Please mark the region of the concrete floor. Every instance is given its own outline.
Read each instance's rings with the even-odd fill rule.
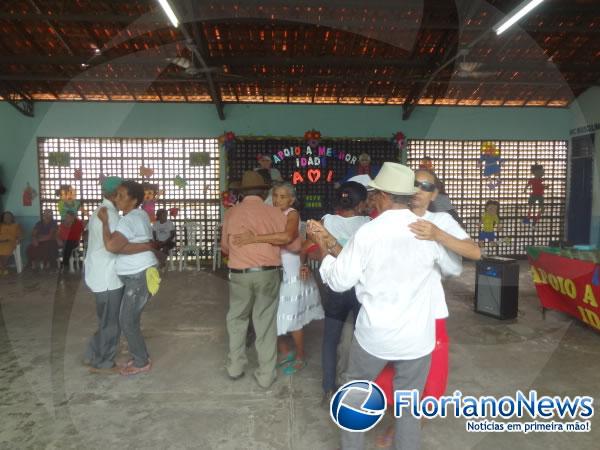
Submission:
[[[227,306],[227,285],[225,273],[168,272],[159,295],[151,301],[143,315],[143,328],[154,363],[153,372],[128,379],[119,376],[91,375],[81,364],[83,348],[95,328],[94,300],[77,275],[24,274],[0,279],[0,449],[53,448],[132,448],[263,449],[338,449],[338,432],[325,410],[320,408],[320,346],[322,322],[312,323],[307,328],[308,367],[294,377],[281,376],[267,392],[258,387],[250,375],[234,383],[227,378],[224,369],[227,340],[224,323]],[[472,395],[514,395],[515,390],[535,389],[549,395],[600,395],[600,335],[561,314],[550,312],[543,321],[526,265],[522,265],[519,320],[503,322],[473,313],[474,266],[467,266],[462,277],[447,284],[446,289],[451,314],[448,324],[451,346],[450,393],[457,389]],[[600,449],[599,420],[593,419],[591,433],[466,433],[464,418],[428,420],[423,429],[423,449]],[[391,421],[388,417],[369,433],[369,448],[374,448],[374,437]],[[251,368],[255,363],[255,353],[250,351]]]

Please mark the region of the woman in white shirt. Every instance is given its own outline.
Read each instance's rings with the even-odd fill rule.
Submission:
[[[339,293],[331,290],[328,286],[324,286],[323,306],[325,313],[325,321],[322,348],[322,371],[323,405],[329,405],[329,401],[336,388],[337,349],[345,321],[352,311],[355,323],[360,307],[354,289]],[[367,196],[367,189],[359,183],[351,181],[342,184],[336,193],[335,214],[327,214],[322,219],[322,223],[325,228],[341,245],[345,245],[361,226],[370,221],[369,217],[361,215]]]
[[[123,217],[119,222],[114,233],[110,232],[107,213],[104,208],[98,212],[98,216],[103,223],[103,238],[107,250],[118,255],[115,266],[116,271],[124,286],[124,292],[119,319],[121,329],[128,342],[128,348],[132,358],[126,366],[121,371],[121,375],[132,375],[149,371],[151,367],[151,363],[141,331],[140,324],[141,314],[150,296],[147,283],[146,271],[158,264],[153,252],[149,251],[129,255],[120,253],[128,243],[142,243],[152,241],[152,227],[147,213],[139,208],[144,198],[144,191],[142,185],[132,180],[126,180],[117,189],[116,205],[119,210],[123,212]]]

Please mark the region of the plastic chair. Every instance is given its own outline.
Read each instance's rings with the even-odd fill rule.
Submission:
[[[177,254],[177,250],[174,246],[174,248],[170,249],[168,254],[168,258],[167,258],[169,265],[169,270],[174,272],[175,268],[175,264],[177,260],[178,256]]]
[[[184,223],[186,240],[186,244],[179,248],[179,271],[183,271],[183,265],[186,260],[186,253],[192,252],[196,257],[196,267],[199,272],[200,268],[200,260],[202,248],[201,247],[203,235],[203,228],[201,223],[189,221]]]
[[[15,265],[17,273],[21,273],[23,270],[22,255],[21,250],[21,246],[20,242],[18,243],[17,243],[16,247],[13,253],[13,256],[15,260]]]
[[[82,250],[80,245],[72,250],[71,255],[69,259],[69,271],[74,273],[75,269],[79,270],[83,267],[82,254]],[[57,264],[59,268],[61,267],[63,258],[63,248],[59,248],[59,254],[57,260]]]
[[[214,238],[212,252],[212,271],[215,272],[217,268],[221,268],[222,264],[222,257],[221,250],[220,239],[222,224],[217,224],[214,231]]]

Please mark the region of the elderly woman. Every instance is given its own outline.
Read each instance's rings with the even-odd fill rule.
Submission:
[[[11,212],[7,211],[0,216],[0,275],[8,275],[7,264],[8,258],[12,255],[16,247],[20,240],[22,234],[20,225],[15,222],[14,216]]]
[[[151,362],[141,330],[141,314],[151,295],[149,281],[158,262],[153,252],[149,251],[133,254],[126,254],[125,246],[129,243],[148,243],[152,241],[152,228],[148,214],[140,206],[144,199],[144,190],[141,184],[131,180],[126,180],[118,187],[115,202],[118,209],[124,213],[114,232],[110,231],[107,207],[101,208],[98,213],[98,217],[103,223],[103,239],[107,251],[117,254],[115,268],[116,272],[124,286],[124,293],[121,304],[119,321],[122,332],[126,338],[131,359],[119,373],[126,376],[147,372],[151,369]]]
[[[52,210],[46,209],[43,213],[40,221],[36,223],[32,233],[32,242],[27,249],[27,254],[29,262],[32,268],[35,268],[35,263],[39,262],[41,267],[47,263],[52,267],[56,267],[58,254],[58,245],[56,237],[58,228],[57,224],[54,220]]]

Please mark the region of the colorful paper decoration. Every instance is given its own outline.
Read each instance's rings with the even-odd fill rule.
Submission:
[[[54,167],[70,167],[70,152],[50,152],[48,155],[49,166]]]
[[[391,140],[392,144],[399,150],[399,159],[402,164],[406,164],[407,160],[406,141],[406,137],[403,132],[398,132],[393,135]]]
[[[206,166],[210,164],[210,153],[206,152],[193,152],[191,153],[190,154],[190,166],[194,167],[199,166]]]
[[[496,234],[500,227],[499,211],[500,203],[495,200],[488,200],[485,205],[484,209],[484,213],[481,218],[480,224],[481,228],[478,239],[480,248],[487,242],[497,246],[497,234]]]
[[[82,178],[82,173],[83,173],[81,168],[78,168],[74,170],[74,179],[79,180],[83,179]]]
[[[321,195],[306,195],[304,198],[304,208],[311,209],[321,209],[323,206],[323,196]]]
[[[174,218],[176,218],[178,214],[179,210],[178,208],[174,207],[169,209],[169,215]]]
[[[321,133],[315,129],[311,129],[311,130],[306,131],[304,135],[304,138],[310,147],[313,148],[317,147],[321,138]]]
[[[22,196],[22,200],[23,206],[28,207],[32,206],[32,201],[37,197],[37,193],[30,185],[30,183],[26,183],[26,187],[24,189]]]
[[[318,182],[324,176],[327,183],[333,183],[334,171],[332,170],[327,170],[327,175],[325,176],[325,172],[320,169],[309,169],[306,173],[306,177],[303,176],[300,171],[295,171],[292,176],[292,184],[294,185],[303,183],[306,181],[314,184]]]
[[[185,188],[187,185],[187,181],[179,175],[175,177],[173,181],[175,186],[181,189]]]
[[[142,177],[148,178],[152,177],[154,173],[154,169],[143,166],[140,166],[139,172]]]

